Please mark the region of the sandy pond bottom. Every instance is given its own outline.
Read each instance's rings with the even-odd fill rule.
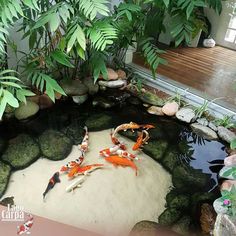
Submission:
[[[62,182],[56,185],[48,194],[44,203],[42,195],[48,183],[49,178],[65,163],[76,158],[81,154],[75,145],[66,160],[54,162],[46,159],[40,159],[29,167],[23,170],[15,172],[11,177],[11,181],[4,197],[14,196],[15,204],[23,206],[25,210],[37,215],[41,216],[67,224],[101,233],[117,232],[121,231],[126,233],[136,223],[141,220],[152,220],[157,221],[158,217],[165,209],[165,197],[171,186],[172,186],[171,177],[160,165],[148,156],[141,152],[138,155],[141,161],[136,161],[138,168],[138,175],[136,178],[134,170],[130,168],[114,167],[98,155],[99,151],[112,145],[110,141],[110,130],[101,131],[90,133],[90,149],[85,158],[84,164],[105,163],[106,167],[103,169],[97,170],[87,177],[81,188],[76,189],[74,193],[68,193],[64,190],[71,183],[68,179],[66,175],[60,177]],[[124,139],[129,148],[132,147],[133,142],[129,140]]]

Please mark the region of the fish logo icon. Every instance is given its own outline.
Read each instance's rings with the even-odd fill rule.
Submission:
[[[29,235],[31,234],[30,229],[32,228],[33,224],[33,216],[30,214],[26,214],[28,219],[21,225],[17,227],[17,235],[21,235],[25,234]]]

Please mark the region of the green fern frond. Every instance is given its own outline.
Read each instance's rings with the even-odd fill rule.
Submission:
[[[141,11],[141,7],[135,4],[129,3],[122,3],[118,6],[117,10],[118,14],[117,12],[117,17],[120,17],[125,15],[129,21],[132,21],[133,17],[132,18],[132,13],[137,13]]]
[[[166,51],[161,50],[158,48],[153,44],[151,42],[152,39],[150,38],[148,38],[140,42],[141,50],[143,55],[146,60],[146,62],[149,66],[152,71],[153,76],[155,77],[156,70],[159,64],[166,64],[166,60],[165,60],[159,56]]]
[[[28,79],[30,79],[32,83],[32,85],[35,85],[39,91],[43,93],[45,92],[50,98],[54,103],[55,101],[55,92],[57,92],[65,96],[66,96],[65,92],[63,90],[57,82],[57,81],[48,75],[45,74],[40,72],[33,72],[29,74]]]
[[[79,10],[83,11],[84,15],[91,20],[94,20],[97,15],[99,14],[104,16],[108,16],[110,11],[107,5],[111,2],[107,0],[77,0],[77,1],[79,5]]]
[[[94,23],[91,28],[88,29],[88,36],[90,40],[92,45],[96,50],[101,51],[105,51],[103,50],[107,47],[106,46],[113,44],[113,40],[117,38],[117,29],[109,23],[104,21],[98,21]]]
[[[94,51],[92,54],[90,62],[90,70],[91,68],[93,75],[94,81],[95,83],[101,74],[102,74],[104,79],[107,79],[107,71],[106,64],[107,58],[105,54],[100,52]]]

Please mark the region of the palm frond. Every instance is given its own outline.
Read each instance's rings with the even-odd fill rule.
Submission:
[[[112,25],[108,22],[104,21],[98,21],[94,23],[91,28],[88,29],[88,36],[90,40],[92,45],[96,50],[100,51],[104,51],[106,47],[107,46],[113,44],[113,40],[117,38],[117,29]]]
[[[79,6],[79,10],[81,10],[84,14],[85,16],[91,20],[94,20],[98,14],[104,16],[108,16],[110,11],[108,7],[108,4],[111,2],[107,0],[77,0]]]

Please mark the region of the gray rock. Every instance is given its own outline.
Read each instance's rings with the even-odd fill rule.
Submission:
[[[214,234],[214,236],[231,236],[236,235],[236,221],[233,217],[229,216],[226,214],[219,214],[217,217],[215,225]]]
[[[102,97],[96,97],[95,99],[94,97],[93,104],[92,102],[93,106],[98,106],[103,108],[106,109],[113,107],[116,105],[115,103]]]
[[[64,80],[60,81],[60,84],[64,91],[68,96],[78,96],[87,94],[88,90],[88,88],[79,80],[63,79]]]
[[[181,108],[176,114],[177,119],[179,119],[181,121],[188,123],[190,123],[195,116],[195,113],[193,109],[189,108]]]
[[[95,84],[94,81],[92,77],[87,77],[89,78],[85,78],[83,81],[84,85],[88,88],[88,92],[91,96],[92,95],[96,94],[99,90],[99,86],[96,82]]]
[[[87,94],[83,94],[85,95],[73,96],[72,98],[75,103],[79,105],[83,104],[88,98],[88,95]]]
[[[9,143],[8,147],[4,153],[2,157],[3,160],[8,163],[15,169],[22,169],[27,167],[39,158],[40,154],[40,149],[35,139],[32,137],[26,134],[20,134],[15,138],[9,141]]]
[[[218,130],[217,126],[212,122],[208,122],[210,123],[208,124],[209,128],[210,128],[214,131],[217,132]]]
[[[209,124],[208,120],[205,118],[199,118],[198,120],[197,118],[197,123],[198,123],[204,126],[208,126]]]
[[[218,129],[218,134],[221,139],[229,143],[231,143],[232,140],[236,138],[236,134],[226,128],[222,126],[219,126]]]
[[[148,108],[147,111],[150,115],[151,114],[159,116],[164,116],[165,115],[162,110],[162,107],[152,106]]]
[[[214,210],[215,210],[217,214],[226,214],[228,210],[228,208],[224,206],[223,207],[223,202],[221,198],[219,198],[215,200],[213,204]]]
[[[208,127],[202,125],[198,123],[193,123],[195,124],[191,124],[191,127],[194,132],[200,136],[206,139],[211,140],[216,140],[218,138],[217,133]]]
[[[0,162],[0,198],[2,197],[7,187],[9,181],[11,170],[10,166],[4,163]]]
[[[47,159],[53,160],[55,161],[64,159],[70,154],[72,147],[73,144],[70,138],[67,137],[67,136],[60,132],[55,130],[46,130],[40,135],[39,140],[40,147],[43,154]]]
[[[123,80],[117,80],[111,81],[113,80],[105,81],[100,80],[98,83],[100,86],[104,86],[110,88],[120,88],[124,86],[126,82]]]
[[[21,103],[19,107],[15,110],[15,117],[19,120],[23,120],[28,118],[36,114],[39,110],[39,105],[33,102],[29,101],[27,101],[26,105],[25,103]]]

